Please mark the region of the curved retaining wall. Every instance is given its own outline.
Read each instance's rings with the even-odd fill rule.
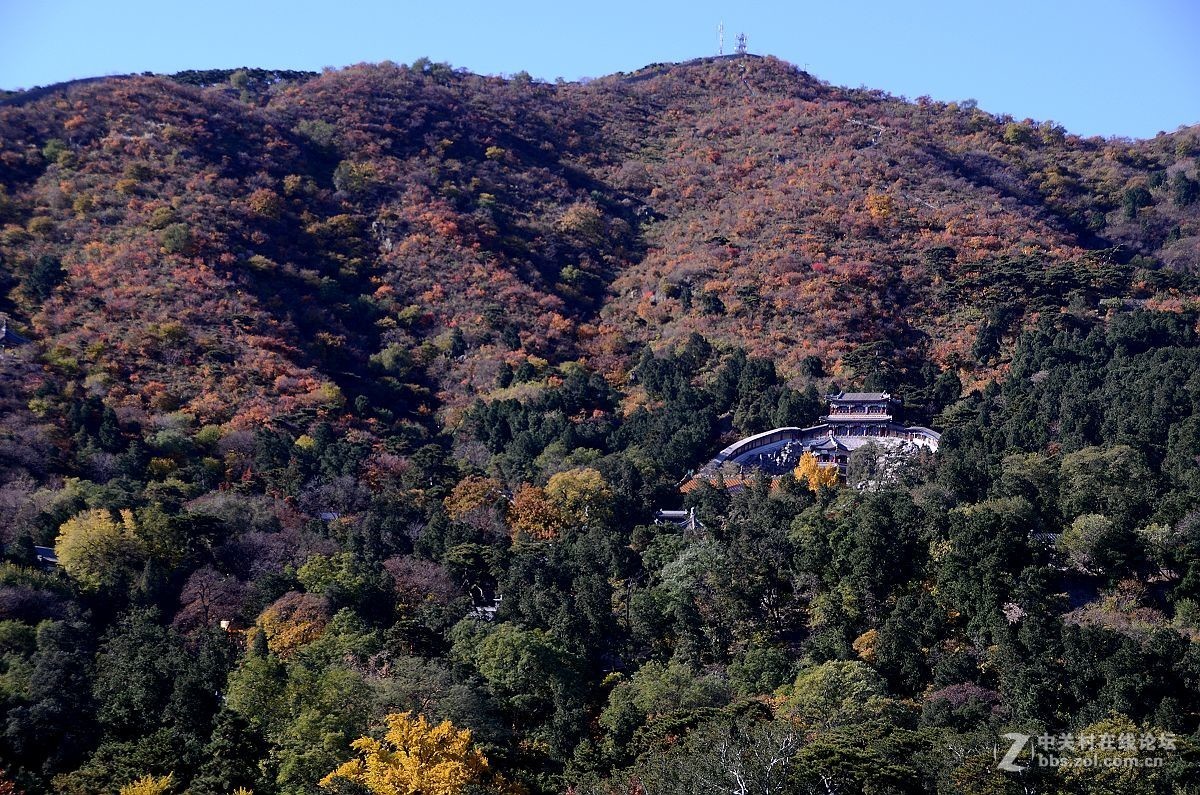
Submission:
[[[721,450],[710,462],[710,466],[718,466],[761,447],[788,441],[805,441],[828,436],[829,424],[822,424],[803,428],[795,427],[782,427],[741,439]],[[940,434],[924,426],[902,426],[891,422],[888,427],[889,433],[884,436],[900,437],[910,435],[922,437],[931,443],[935,449],[940,440]]]
[[[757,448],[785,441],[792,441],[803,438],[814,431],[820,430],[822,426],[813,426],[809,428],[788,427],[778,428],[738,440],[720,451],[713,459],[713,463],[720,464],[751,451]]]

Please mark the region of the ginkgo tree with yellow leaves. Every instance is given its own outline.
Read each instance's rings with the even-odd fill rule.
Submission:
[[[517,490],[507,511],[507,520],[514,539],[521,536],[535,540],[553,540],[570,528],[606,525],[612,518],[614,510],[614,496],[611,487],[597,469],[587,467],[560,472],[550,477],[544,488],[526,484]]]
[[[458,795],[468,788],[515,795],[522,791],[491,770],[487,758],[474,747],[471,730],[455,728],[448,720],[432,726],[423,715],[407,712],[390,714],[385,719],[388,728],[382,741],[369,736],[355,740],[352,746],[359,756],[342,764],[319,782],[324,789],[333,790],[343,781],[362,786],[373,795]]]
[[[834,466],[822,466],[813,454],[806,451],[801,457],[794,471],[794,477],[798,481],[807,483],[810,490],[817,492],[823,487],[835,487],[838,483],[838,468]]]
[[[118,795],[172,795],[176,790],[177,782],[173,773],[165,776],[146,775],[120,788]],[[240,787],[232,791],[232,795],[253,795],[251,790]]]
[[[123,509],[117,517],[106,509],[94,509],[79,513],[61,525],[55,544],[55,550],[62,569],[85,591],[98,591],[119,588],[130,576],[141,555],[143,541],[138,537],[133,512]]]
[[[158,777],[151,775],[146,775],[122,787],[119,791],[119,795],[168,795],[174,790],[175,782],[173,774]]]

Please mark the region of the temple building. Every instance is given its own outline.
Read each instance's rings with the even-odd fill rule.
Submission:
[[[791,427],[779,428],[742,439],[726,447],[698,472],[691,482],[714,479],[718,472],[740,472],[747,468],[763,470],[772,475],[782,474],[795,468],[803,453],[811,453],[821,465],[837,467],[841,476],[846,477],[851,453],[865,445],[873,444],[884,454],[895,456],[914,454],[924,450],[936,453],[941,435],[927,427],[903,425],[897,418],[902,403],[887,392],[840,392],[825,396],[830,408],[820,424],[803,428]]]

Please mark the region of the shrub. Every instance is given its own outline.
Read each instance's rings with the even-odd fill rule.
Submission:
[[[159,241],[164,252],[171,254],[185,254],[191,251],[193,243],[192,235],[189,227],[182,223],[173,223],[163,229],[159,235]]]

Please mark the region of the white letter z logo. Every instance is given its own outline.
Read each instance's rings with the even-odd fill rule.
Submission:
[[[1012,741],[1011,747],[997,765],[998,769],[1011,772],[1018,772],[1023,771],[1026,767],[1014,764],[1015,761],[1023,750],[1027,742],[1031,739],[1030,735],[1018,733],[1006,733],[1001,736]]]

